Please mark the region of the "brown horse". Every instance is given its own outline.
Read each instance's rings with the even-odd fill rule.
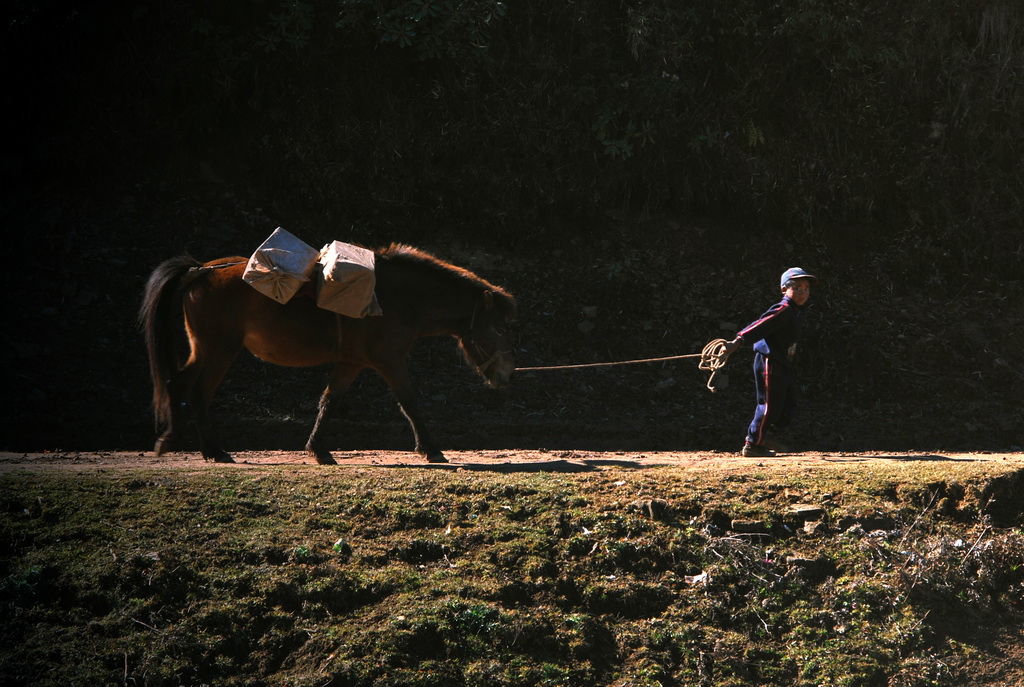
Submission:
[[[516,365],[506,331],[516,315],[514,297],[469,271],[444,262],[422,250],[396,244],[376,252],[376,296],[384,315],[354,319],[317,307],[311,288],[303,290],[284,305],[262,294],[241,280],[247,259],[241,257],[223,258],[203,264],[185,255],[159,264],[148,280],[138,319],[146,340],[153,387],[153,403],[158,431],[164,427],[154,449],[158,456],[171,448],[183,420],[182,411],[186,403],[193,410],[203,458],[220,462],[234,461],[214,440],[208,411],[212,396],[243,347],[262,360],[284,366],[301,367],[332,363],[329,382],[321,397],[314,427],[305,448],[321,464],[336,464],[320,433],[333,399],[352,383],[362,369],[370,368],[383,376],[414,431],[416,451],[431,462],[447,462],[432,440],[417,405],[405,359],[417,338],[447,334],[456,338],[466,359],[491,387],[507,386]],[[173,346],[178,309],[182,307],[191,353],[183,366]]]

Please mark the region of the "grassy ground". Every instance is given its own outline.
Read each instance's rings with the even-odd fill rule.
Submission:
[[[327,472],[315,466],[237,466],[163,470],[18,470],[0,474],[0,682],[12,685],[735,685],[844,685],[1019,684],[1024,590],[1024,545],[1020,493],[1024,478],[1019,460],[864,463],[789,470],[755,467],[744,473],[667,466],[572,473],[503,474],[498,472],[354,467]]]

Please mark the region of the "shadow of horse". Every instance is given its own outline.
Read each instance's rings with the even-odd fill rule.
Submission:
[[[626,469],[642,469],[649,467],[638,462],[623,460],[586,460],[576,461],[560,459],[559,460],[518,462],[488,463],[461,463],[433,464],[426,466],[419,464],[395,464],[386,467],[407,468],[412,467],[483,472],[491,472],[504,474],[523,473],[543,473],[548,472],[564,474],[582,473],[599,471],[606,467],[614,467]]]
[[[924,462],[928,461],[951,462],[981,462],[985,459],[979,458],[957,458],[932,454],[921,454],[919,455],[882,455],[860,456],[823,456],[822,459],[827,462],[866,462],[876,460],[899,462]]]

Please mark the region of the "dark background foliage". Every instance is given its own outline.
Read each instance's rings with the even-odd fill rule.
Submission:
[[[335,238],[374,246],[394,240],[418,244],[508,286],[521,302],[521,359],[525,366],[695,352],[710,338],[729,335],[773,301],[776,276],[794,263],[821,274],[803,358],[808,401],[805,442],[820,447],[1003,448],[1020,444],[1022,202],[1024,195],[1024,12],[1011,2],[754,0],[696,5],[661,0],[498,3],[491,0],[316,0],[311,2],[123,3],[12,2],[3,11],[6,133],[3,145],[3,218],[11,237],[5,278],[12,323],[4,338],[4,448],[145,446],[150,441],[145,364],[132,320],[146,273],[161,260],[186,250],[203,259],[251,251],[278,225],[316,246]],[[449,443],[588,443],[602,436],[607,446],[733,447],[750,406],[745,359],[734,363],[733,387],[709,398],[686,366],[526,376],[504,396],[485,395],[444,346],[427,344],[416,361]],[[275,372],[247,360],[234,373],[219,401],[247,431],[235,442],[300,442],[315,405],[320,372]],[[396,413],[374,401],[383,390],[367,379],[345,434],[383,421],[401,447],[408,443]]]

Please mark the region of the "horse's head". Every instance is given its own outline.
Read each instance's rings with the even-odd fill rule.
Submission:
[[[515,303],[509,296],[489,290],[484,290],[475,304],[467,336],[461,338],[461,347],[466,358],[486,381],[489,386],[498,388],[508,386],[516,366],[515,355],[509,336],[509,328],[515,318]]]

